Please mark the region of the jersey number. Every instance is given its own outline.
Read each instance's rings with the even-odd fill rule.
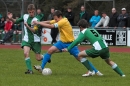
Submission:
[[[89,30],[95,35],[93,36],[99,37],[98,33],[94,30]]]

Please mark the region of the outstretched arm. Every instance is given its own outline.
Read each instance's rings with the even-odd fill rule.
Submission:
[[[35,21],[32,23],[37,24],[43,26],[47,28],[51,28],[49,29],[54,28],[55,28],[55,24],[50,24],[50,21],[43,21],[41,22]]]
[[[11,21],[15,23],[16,21],[16,19],[13,19],[13,14],[9,12],[8,12],[7,16]]]
[[[25,22],[24,24],[28,29],[34,33],[36,29],[37,31],[38,27],[31,28],[26,22]]]
[[[74,47],[75,46],[82,42],[85,38],[84,34],[81,32],[76,40],[71,43],[71,45],[69,45],[67,49],[68,51]]]

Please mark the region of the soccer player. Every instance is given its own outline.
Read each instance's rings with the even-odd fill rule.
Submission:
[[[78,55],[78,59],[81,59],[82,63],[86,64],[87,63],[87,59],[82,57],[90,57],[94,58],[99,56],[103,59],[104,59],[107,64],[111,66],[114,71],[120,75],[120,76],[125,77],[124,73],[123,73],[116,63],[111,60],[110,60],[109,56],[110,58],[109,50],[108,46],[106,42],[96,30],[94,29],[87,28],[88,26],[88,24],[86,20],[83,19],[78,22],[79,29],[80,27],[81,32],[76,40],[71,43],[71,45],[70,45],[66,48],[61,51],[70,51],[74,47],[84,40],[85,39],[86,39],[90,42],[93,47],[90,49],[81,51]],[[90,68],[90,71],[91,72],[94,70],[91,70],[93,68]],[[83,76],[86,76],[84,73]]]
[[[56,43],[50,48],[49,48],[47,53],[44,55],[44,60],[43,58],[41,66],[35,65],[34,66],[34,67],[36,70],[40,70],[41,72],[42,68],[43,70],[47,62],[51,57],[52,54],[58,52],[62,52],[62,49],[67,48],[74,40],[74,38],[72,28],[68,20],[66,19],[68,18],[64,18],[61,11],[57,10],[58,11],[55,11],[53,15],[54,19],[54,20],[49,21],[37,22],[39,21],[34,21],[34,25],[35,24],[41,25],[48,28],[58,28],[59,30],[60,36],[60,40]],[[74,56],[77,60],[81,61],[83,61],[77,58],[79,53],[79,51],[77,46],[73,47],[73,48],[69,50],[69,53]],[[93,72],[94,75],[96,71],[96,74],[100,76],[104,74],[100,73],[97,69],[95,69],[93,65],[88,61],[87,64],[83,64],[84,66],[88,66],[88,65],[92,67],[95,72]],[[89,76],[92,74],[88,73],[87,76]]]
[[[31,63],[31,61],[29,55],[30,50],[33,50],[36,56],[36,58],[38,61],[42,60],[43,56],[39,53],[41,53],[41,45],[40,38],[40,34],[38,34],[38,26],[32,24],[34,23],[32,23],[35,19],[35,21],[39,21],[40,20],[36,17],[35,16],[35,9],[36,11],[34,4],[29,4],[27,8],[28,14],[24,14],[22,17],[17,19],[18,20],[14,19],[13,20],[13,15],[12,13],[8,13],[8,15],[7,15],[9,19],[13,21],[15,23],[25,22],[24,23],[24,35],[23,40],[21,46],[23,48],[24,52],[25,61],[27,68],[27,72],[26,70],[25,74],[33,74]]]

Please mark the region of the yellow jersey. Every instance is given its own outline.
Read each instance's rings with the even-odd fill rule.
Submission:
[[[62,18],[61,20],[57,22],[54,20],[50,21],[50,24],[54,24],[55,28],[58,28],[59,30],[60,35],[60,39],[61,41],[66,43],[69,42],[73,42],[74,40],[73,32],[72,27],[69,22],[67,18]]]

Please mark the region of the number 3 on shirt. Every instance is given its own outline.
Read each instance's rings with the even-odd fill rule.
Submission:
[[[99,37],[98,33],[94,30],[90,30],[93,34],[94,36]]]

